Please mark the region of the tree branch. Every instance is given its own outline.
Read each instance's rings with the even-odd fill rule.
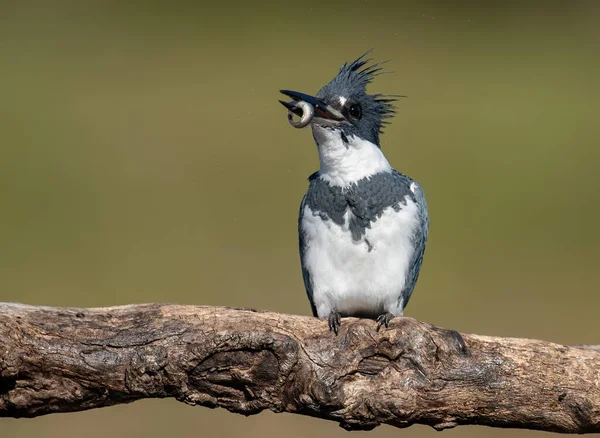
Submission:
[[[338,337],[328,331],[326,322],[317,319],[241,309],[151,304],[95,309],[40,307],[0,303],[0,417],[32,417],[48,413],[76,411],[156,397],[173,397],[188,404],[219,407],[250,416],[265,409],[302,414],[337,421],[347,429],[371,429],[383,423],[405,428],[418,422],[441,430],[465,423],[572,433],[600,432],[600,349],[596,346],[569,347],[541,341],[460,334],[408,318],[394,318],[389,329],[376,332],[374,321],[345,318]]]

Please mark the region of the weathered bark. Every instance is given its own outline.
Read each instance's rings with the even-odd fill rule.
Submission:
[[[240,309],[150,304],[98,309],[36,307],[13,304],[0,304],[0,417],[29,417],[56,412],[77,411],[153,397],[173,397],[187,403],[222,408],[247,415],[269,409],[275,412],[293,412],[336,421],[347,429],[370,429],[382,423],[403,427],[418,423],[442,429],[462,424],[475,424],[577,433],[600,432],[600,352],[596,346],[569,347],[535,340],[462,335],[408,318],[393,319],[390,328],[376,333],[374,321],[344,318],[339,336],[329,333],[326,322],[311,318]]]

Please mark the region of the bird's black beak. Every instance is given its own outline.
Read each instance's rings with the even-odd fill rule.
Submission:
[[[290,118],[290,123],[294,126],[299,127],[303,127],[307,125],[314,119],[318,123],[330,125],[336,125],[346,120],[341,112],[313,96],[298,92],[289,90],[280,90],[281,93],[293,99],[293,102],[285,102],[280,100],[280,103],[292,113],[302,118],[298,126],[293,123]],[[312,107],[312,114],[306,114],[306,103]]]

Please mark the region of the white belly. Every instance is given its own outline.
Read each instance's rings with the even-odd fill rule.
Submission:
[[[306,234],[306,246],[303,260],[304,268],[309,271],[313,288],[313,299],[319,318],[326,318],[333,309],[344,315],[369,315],[374,317],[387,312],[401,317],[404,305],[400,298],[413,252],[412,238],[419,224],[416,204],[408,198],[399,213],[389,207],[384,210],[382,216],[374,222],[359,241],[354,241],[348,227],[351,211],[346,212],[344,224],[340,226],[331,220],[324,220],[305,206],[300,224]]]

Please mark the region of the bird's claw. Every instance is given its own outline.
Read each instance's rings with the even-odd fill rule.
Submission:
[[[377,318],[377,330],[378,332],[383,325],[386,328],[390,327],[389,326],[389,322],[394,318],[393,314],[388,312],[381,315]]]
[[[332,311],[329,316],[328,318],[328,322],[329,330],[334,332],[336,336],[337,336],[341,322],[341,315],[340,313],[336,311]]]

